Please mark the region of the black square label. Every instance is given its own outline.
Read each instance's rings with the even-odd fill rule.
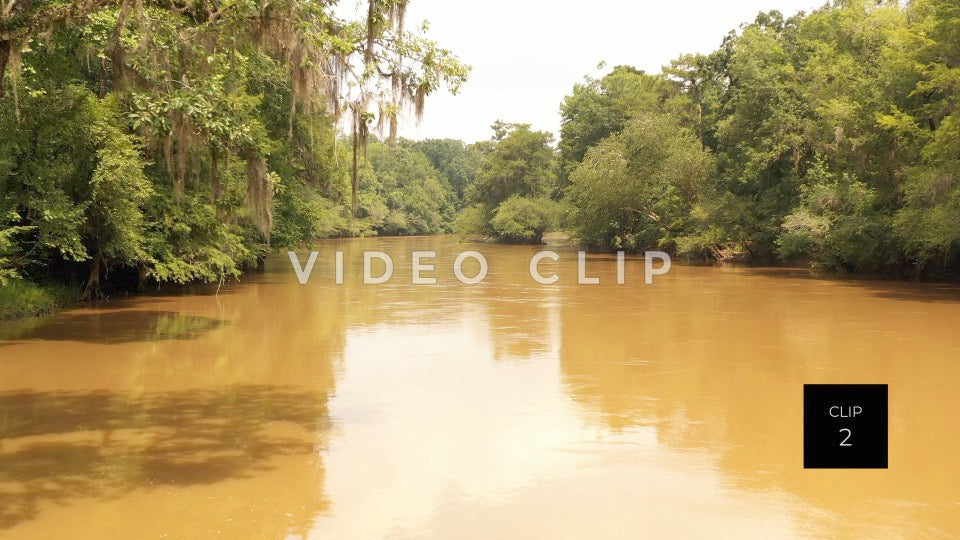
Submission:
[[[804,388],[804,468],[888,468],[888,385],[806,384]]]

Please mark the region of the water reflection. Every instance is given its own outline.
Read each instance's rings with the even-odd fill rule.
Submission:
[[[152,341],[170,339],[192,339],[222,326],[224,322],[218,319],[184,314],[174,312],[154,311],[124,310],[120,311],[98,311],[93,313],[73,311],[39,320],[37,325],[18,326],[0,334],[1,340],[51,340],[82,341],[107,344],[140,341]]]
[[[0,349],[0,533],[29,538],[84,537],[174,536],[187,537],[270,537],[304,533],[312,518],[330,505],[324,489],[323,449],[331,430],[326,406],[334,389],[343,342],[344,320],[329,314],[338,312],[339,296],[331,294],[304,296],[296,288],[258,283],[255,278],[212,295],[166,295],[105,304],[102,308],[71,311],[37,325]]]
[[[0,396],[0,509],[0,528],[9,528],[25,520],[36,519],[44,506],[69,504],[72,499],[94,497],[112,499],[123,497],[133,490],[169,486],[189,490],[192,486],[252,477],[281,455],[307,455],[314,449],[318,418],[324,418],[324,403],[314,393],[260,385],[145,394],[134,396],[112,392],[3,392]]]
[[[960,404],[952,385],[960,373],[959,301],[954,288],[895,283],[810,279],[805,273],[773,269],[675,267],[652,286],[642,285],[642,260],[627,260],[627,285],[616,286],[614,259],[592,255],[588,273],[602,278],[599,286],[576,286],[576,255],[568,250],[541,269],[562,276],[556,286],[538,286],[528,276],[527,263],[538,247],[470,245],[487,256],[491,270],[482,284],[464,287],[452,275],[453,258],[466,247],[447,237],[325,241],[310,284],[299,286],[284,254],[267,260],[266,272],[225,288],[224,294],[144,297],[116,309],[76,311],[24,332],[0,351],[0,527],[18,536],[55,536],[66,521],[82,536],[129,536],[147,531],[176,535],[284,536],[325,538],[458,537],[762,536],[767,537],[957,536],[960,474],[952,462],[960,447],[954,416]],[[800,443],[802,384],[817,382],[890,383],[890,471],[804,471]],[[395,261],[395,277],[385,285],[362,284],[362,250],[387,251]],[[435,287],[410,285],[411,250],[437,250]],[[345,284],[333,283],[335,250],[345,253]]]
[[[653,426],[662,447],[709,455],[708,464],[741,492],[768,495],[782,493],[797,498],[783,509],[798,518],[792,534],[838,536],[949,536],[959,532],[956,517],[960,473],[945,452],[960,448],[951,412],[960,409],[960,395],[947,389],[943,379],[960,376],[960,366],[953,362],[960,345],[954,326],[960,314],[956,291],[946,287],[917,286],[913,298],[908,285],[861,281],[828,281],[741,270],[704,279],[704,269],[680,267],[656,288],[624,291],[565,288],[561,312],[563,324],[560,362],[570,395],[616,433],[638,426]],[[891,384],[891,469],[887,471],[808,471],[802,469],[802,384],[815,382]]]

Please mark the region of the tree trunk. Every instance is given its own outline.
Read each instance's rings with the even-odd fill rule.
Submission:
[[[185,194],[185,185],[188,161],[188,132],[185,121],[181,112],[177,111],[173,115],[174,119],[172,131],[172,135],[175,140],[176,146],[176,156],[175,171],[173,171],[173,183],[175,198],[178,201],[183,201]]]
[[[8,61],[11,49],[11,42],[8,40],[0,41],[0,98],[4,98],[5,92],[3,82]]]
[[[398,129],[398,116],[395,112],[390,118],[389,135],[389,146],[395,147],[397,143]]]
[[[110,55],[112,63],[112,82],[114,90],[119,90],[122,85],[124,62],[123,50],[121,40],[122,30],[126,23],[131,7],[129,1],[122,1],[113,33]]]
[[[355,126],[352,141],[352,168],[351,172],[352,176],[351,189],[351,221],[356,217],[357,211],[358,174],[359,161],[358,158],[360,141]]]
[[[367,66],[373,61],[373,50],[376,34],[375,21],[377,8],[377,4],[376,0],[368,0],[368,6],[366,36],[366,48],[364,52],[364,62]]]
[[[216,150],[212,145],[210,148],[210,156],[211,160],[210,167],[210,201],[216,206],[220,198],[220,182],[218,168],[218,155]]]
[[[91,263],[90,271],[81,298],[83,300],[91,300],[98,301],[102,299],[103,295],[100,286],[100,277],[102,265],[102,253],[98,250]]]
[[[107,78],[107,70],[105,61],[101,58],[98,63],[98,78],[98,98],[102,99],[106,96],[107,90],[106,80]]]
[[[137,288],[138,292],[142,292],[145,290],[145,286],[147,275],[147,269],[146,265],[141,262],[138,262],[137,265],[138,283]]]
[[[402,56],[399,56],[395,63],[391,77],[391,91],[392,105],[390,117],[389,134],[389,144],[392,148],[396,146],[397,138],[399,111],[400,95],[402,90],[399,72],[402,62]]]

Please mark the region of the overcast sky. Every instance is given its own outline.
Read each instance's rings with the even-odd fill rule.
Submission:
[[[470,142],[490,138],[490,125],[496,120],[530,123],[537,129],[559,132],[559,103],[585,75],[600,76],[597,65],[605,60],[608,70],[621,63],[654,73],[682,52],[709,52],[717,48],[728,31],[754,19],[759,12],[777,9],[787,15],[820,7],[825,0],[581,0],[574,2],[559,0],[487,0],[478,3],[453,0],[411,0],[407,19],[409,29],[419,25],[425,18],[430,24],[429,35],[473,68],[467,83],[455,97],[445,91],[428,97],[424,117],[419,126],[412,119],[403,123],[400,135],[411,138],[455,138]],[[344,0],[340,9],[353,10],[357,0]]]

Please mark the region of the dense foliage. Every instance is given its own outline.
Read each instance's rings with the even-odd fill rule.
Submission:
[[[538,243],[545,231],[558,225],[561,212],[560,207],[552,199],[557,193],[556,154],[552,146],[553,136],[546,132],[532,130],[529,124],[515,124],[498,121],[492,125],[494,136],[484,147],[485,157],[473,183],[466,192],[466,200],[469,205],[458,217],[454,228],[464,236],[493,237],[510,242]]]
[[[606,249],[642,250],[650,247],[673,248],[676,238],[690,228],[691,212],[698,198],[704,194],[705,186],[713,168],[711,156],[703,150],[692,132],[682,128],[672,116],[651,114],[634,118],[619,132],[604,139],[588,150],[584,158],[571,174],[567,196],[572,208],[571,221],[576,224],[579,238],[590,245]]]
[[[418,235],[448,232],[457,203],[456,194],[447,178],[435,168],[425,155],[405,145],[392,147],[384,144],[375,144],[368,149],[369,166],[362,175],[359,221],[363,229],[380,234],[397,235]]]
[[[395,146],[398,116],[406,109],[421,115],[426,97],[444,85],[455,91],[468,71],[451,53],[404,25],[407,0],[370,0],[364,19],[355,22],[335,17],[333,2],[233,0],[225,2],[9,0],[0,14],[0,267],[0,283],[22,278],[73,281],[91,298],[101,295],[103,280],[137,282],[215,281],[237,276],[270,246],[292,245],[325,236],[370,233],[430,233],[447,231],[464,185],[472,180],[476,161],[462,144],[442,140],[430,159],[419,151]],[[366,146],[377,125],[388,130],[388,145]],[[429,162],[431,158],[450,170],[455,186]],[[345,136],[337,136],[337,126],[347,126]]]
[[[660,246],[694,256],[761,261],[807,260],[824,269],[922,275],[960,273],[960,72],[960,5],[954,0],[917,0],[904,4],[895,1],[839,0],[810,14],[785,18],[776,12],[765,13],[725,39],[722,48],[709,55],[685,55],[654,76],[621,66],[602,79],[579,84],[562,105],[561,169],[574,210],[570,224],[576,235],[587,244],[603,249]]]

